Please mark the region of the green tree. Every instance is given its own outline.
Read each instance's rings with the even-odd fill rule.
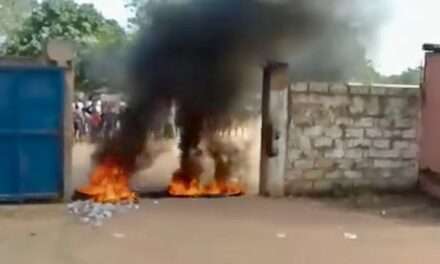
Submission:
[[[62,38],[72,40],[79,44],[80,48],[116,42],[124,40],[124,31],[115,21],[106,19],[95,9],[93,5],[87,4],[79,5],[72,0],[46,0],[40,4],[33,10],[31,14],[24,22],[20,30],[11,36],[6,40],[6,52],[8,55],[31,56],[35,56],[40,54],[46,41],[51,38]]]
[[[421,75],[423,71],[423,67],[417,67],[413,68],[409,68],[400,74],[388,76],[384,78],[386,83],[405,84],[411,84],[416,85],[420,84],[421,80]]]
[[[105,86],[113,90],[123,90],[127,83],[126,79],[127,75],[126,70],[126,64],[128,56],[128,42],[113,44],[86,49],[81,52],[76,66],[77,72],[77,86],[80,90],[89,91]]]
[[[131,9],[135,16],[129,19],[130,26],[136,30],[137,29],[141,28],[149,23],[149,13],[153,11],[154,9],[158,4],[170,2],[170,0],[126,0],[126,7]]]
[[[384,78],[374,67],[373,63],[371,60],[365,59],[364,62],[359,65],[355,68],[355,72],[350,81],[362,82],[367,83],[378,83],[383,82],[383,78]]]
[[[33,8],[38,4],[36,0],[0,0],[0,48],[2,48],[2,45],[7,38],[20,28],[23,22],[31,13]],[[3,53],[3,50],[0,50],[0,53]]]
[[[19,28],[24,19],[29,16],[32,10],[37,4],[37,0],[0,0],[0,21],[1,19],[0,28],[0,34],[5,35],[10,33]]]
[[[90,91],[103,86],[121,86],[122,73],[121,66],[123,59],[121,54],[125,52],[127,44],[126,34],[116,21],[112,20],[108,20],[93,37],[96,37],[96,42],[89,43],[78,50],[76,64],[76,84],[79,89],[85,91]]]
[[[79,89],[94,89],[109,82],[102,80],[107,80],[105,72],[99,71],[94,71],[94,74],[89,74],[91,65],[100,65],[93,60],[99,60],[106,57],[103,51],[112,49],[117,51],[117,48],[125,45],[126,40],[126,36],[125,32],[115,20],[110,20],[105,18],[97,11],[93,5],[87,4],[80,5],[71,0],[46,0],[35,7],[30,16],[25,19],[21,28],[8,36],[5,47],[5,51],[7,55],[20,56],[37,56],[41,54],[44,48],[44,44],[48,39],[55,38],[69,39],[75,42],[77,46],[77,57],[75,61],[76,69],[77,73],[76,78],[76,84]],[[111,62],[107,61],[106,64],[110,65],[118,62]]]
[[[145,20],[145,16],[146,4],[148,0],[125,0],[126,2],[126,7],[130,9],[133,12],[134,16],[129,19],[129,26],[133,27],[136,29],[138,29],[140,25],[141,25],[143,20]]]

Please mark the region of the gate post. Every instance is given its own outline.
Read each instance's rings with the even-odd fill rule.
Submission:
[[[59,68],[64,69],[65,75],[64,105],[63,143],[63,185],[63,201],[70,201],[73,194],[72,177],[72,161],[73,139],[73,117],[72,106],[74,89],[74,67],[72,61],[74,54],[73,42],[62,40],[50,40],[47,45],[47,55],[50,60],[55,62]]]
[[[260,194],[275,197],[284,197],[287,149],[288,106],[288,88],[289,84],[288,75],[288,64],[284,63],[269,63],[264,70],[263,85],[262,108],[261,158],[260,165]]]

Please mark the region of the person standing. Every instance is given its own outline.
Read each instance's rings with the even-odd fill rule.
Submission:
[[[76,103],[74,103],[73,116],[74,124],[74,139],[78,141],[80,141],[83,139],[84,133],[84,122],[85,122],[83,113],[81,108],[81,104],[78,102]]]

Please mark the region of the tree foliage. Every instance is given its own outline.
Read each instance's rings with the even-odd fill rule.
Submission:
[[[37,0],[0,0],[0,17],[1,21],[0,26],[0,36],[6,39],[8,35],[11,34],[20,27],[25,18],[29,16],[32,10],[37,4]]]
[[[371,61],[368,61],[362,71],[360,75],[356,76],[355,81],[370,83],[398,84],[418,85],[420,84],[423,70],[423,67],[419,67],[409,68],[403,71],[399,74],[389,75],[384,75],[376,71]]]
[[[133,17],[129,19],[130,24],[135,30],[141,28],[149,23],[149,16],[150,12],[152,12],[157,5],[160,4],[168,2],[170,0],[126,0],[126,7],[132,9],[130,10],[134,13]]]
[[[120,41],[124,38],[124,31],[115,21],[106,19],[95,9],[93,5],[87,4],[80,5],[71,0],[46,0],[40,4],[33,10],[31,14],[24,22],[21,28],[6,40],[6,52],[8,55],[31,56],[35,56],[41,53],[46,41],[51,38],[60,38],[72,40],[82,47],[87,47],[104,43],[112,43]]]
[[[401,73],[402,74],[398,74],[385,77],[385,83],[389,83],[408,84],[412,84],[416,85],[420,84],[422,75],[423,69],[422,67],[418,67],[414,68],[409,68]]]
[[[126,35],[124,29],[114,20],[110,20],[105,18],[97,11],[93,5],[87,4],[80,5],[71,0],[46,0],[41,3],[36,5],[30,14],[23,22],[21,28],[10,33],[7,37],[5,45],[5,54],[15,56],[37,56],[41,54],[48,39],[53,39],[58,38],[71,40],[75,42],[77,47],[77,56],[75,61],[76,71],[76,85],[81,90],[87,89],[91,90],[107,84],[109,75],[104,72],[95,70],[94,74],[90,74],[92,65],[97,65],[94,61],[105,57],[104,50],[115,49],[125,45],[126,39]],[[109,62],[106,64],[110,65],[116,62]]]

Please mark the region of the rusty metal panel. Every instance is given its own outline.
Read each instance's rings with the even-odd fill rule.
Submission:
[[[440,172],[440,53],[426,53],[425,70],[425,74],[423,88],[422,121],[420,144],[421,144],[420,153],[420,164],[422,169],[429,169],[436,172]]]

